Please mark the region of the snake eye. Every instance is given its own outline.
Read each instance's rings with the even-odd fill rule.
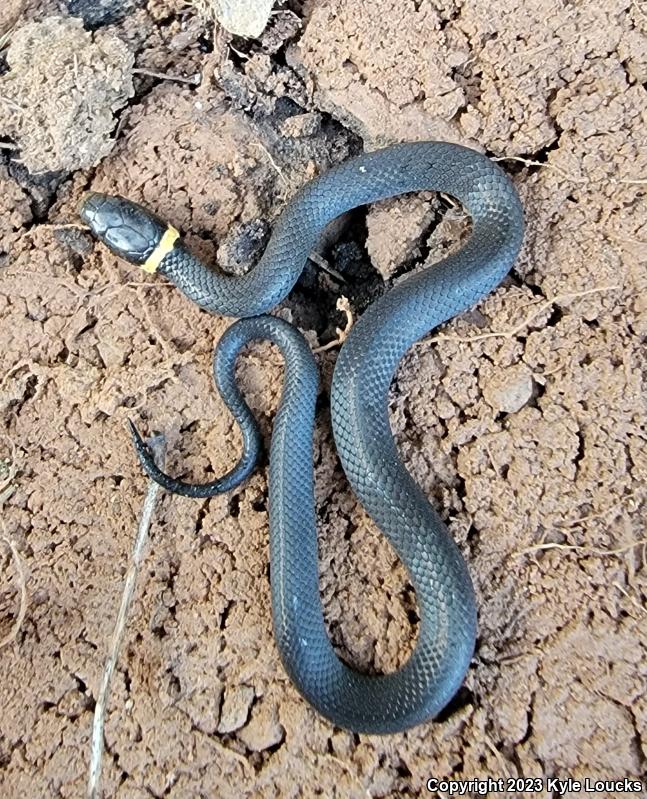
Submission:
[[[168,226],[160,218],[140,205],[122,197],[91,192],[84,197],[79,208],[79,216],[90,228],[95,236],[117,255],[135,264],[143,264],[155,250]]]

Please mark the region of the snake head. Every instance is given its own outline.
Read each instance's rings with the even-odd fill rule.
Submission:
[[[159,217],[140,205],[123,197],[91,192],[84,197],[79,207],[79,216],[89,227],[95,236],[101,241],[115,254],[134,264],[144,264],[159,245],[168,227]]]

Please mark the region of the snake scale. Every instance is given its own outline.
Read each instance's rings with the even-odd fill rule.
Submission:
[[[244,276],[231,276],[200,263],[187,249],[176,231],[144,208],[123,198],[91,193],[84,200],[79,213],[98,238],[119,255],[167,277],[193,302],[213,313],[239,317],[220,340],[213,360],[216,385],[243,432],[243,453],[237,465],[225,476],[204,486],[177,481],[158,470],[145,443],[133,427],[137,452],[148,474],[167,488],[189,496],[208,496],[234,488],[254,470],[261,444],[257,425],[235,382],[234,367],[238,352],[253,339],[267,339],[279,346],[286,364],[282,396],[273,429],[269,466],[269,499],[272,613],[276,641],[285,669],[304,697],[324,716],[341,727],[364,733],[394,733],[433,718],[450,701],[462,682],[474,650],[476,634],[476,604],[466,564],[445,525],[400,460],[388,420],[388,392],[396,367],[410,346],[440,324],[473,305],[501,282],[517,256],[523,236],[522,210],[514,187],[498,166],[476,151],[452,143],[418,142],[392,146],[348,160],[305,185],[281,212],[260,262]],[[369,676],[352,669],[337,656],[326,632],[319,592],[313,475],[313,429],[318,376],[313,356],[303,336],[284,320],[265,315],[291,291],[324,227],[344,211],[389,197],[424,190],[436,190],[458,198],[472,218],[472,233],[460,251],[402,281],[369,307],[350,332],[337,359],[331,389],[331,412],[335,443],[345,473],[357,497],[404,563],[416,593],[420,619],[416,646],[404,667],[393,673]]]

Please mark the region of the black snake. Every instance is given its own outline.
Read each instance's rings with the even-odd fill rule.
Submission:
[[[236,487],[253,470],[261,444],[257,425],[234,380],[234,363],[241,348],[253,339],[269,339],[281,349],[286,365],[283,393],[273,430],[269,471],[272,609],[276,641],[287,672],[307,700],[333,723],[359,732],[391,733],[430,719],[447,704],[461,684],[473,653],[476,631],[475,598],[466,565],[446,527],[401,462],[390,429],[387,401],[390,382],[407,348],[438,325],[466,309],[496,287],[510,269],[520,248],[523,231],[522,211],[515,189],[502,171],[483,155],[454,143],[422,142],[397,145],[349,160],[305,185],[277,218],[271,238],[258,265],[244,276],[231,276],[205,266],[188,252],[175,230],[141,207],[122,198],[90,193],[83,202],[80,216],[113,251],[169,278],[190,299],[211,312],[244,318],[232,325],[219,342],[213,363],[216,385],[243,432],[243,456],[231,472],[215,482],[197,487],[172,479],[156,469],[151,453],[133,428],[138,452],[147,473],[170,489],[190,496],[207,496]],[[289,294],[325,225],[346,210],[385,198],[422,190],[438,190],[457,198],[472,217],[472,235],[459,252],[401,282],[370,306],[350,332],[337,360],[331,390],[332,423],[337,450],[345,472],[362,505],[394,547],[406,567],[416,592],[420,616],[418,639],[412,655],[397,673],[369,677],[345,665],[333,651],[326,631],[319,594],[313,479],[313,425],[318,376],[309,347],[297,329],[280,319],[263,315]]]

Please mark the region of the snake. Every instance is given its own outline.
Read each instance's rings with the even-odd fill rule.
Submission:
[[[236,382],[235,365],[240,351],[255,339],[267,340],[278,346],[285,364],[282,392],[272,431],[269,459],[270,578],[274,635],[283,667],[303,697],[332,724],[358,733],[393,734],[434,719],[447,707],[464,681],[475,650],[477,630],[476,596],[466,563],[441,516],[408,471],[399,454],[389,421],[389,391],[396,370],[409,347],[440,325],[474,305],[499,285],[515,262],[523,240],[523,210],[513,182],[494,161],[474,149],[448,142],[426,141],[397,144],[349,158],[304,185],[278,215],[259,263],[243,275],[233,275],[205,264],[192,255],[178,231],[147,208],[123,197],[91,192],[84,197],[78,213],[94,235],[114,253],[170,280],[188,299],[211,313],[238,318],[221,337],[212,360],[215,384],[243,434],[242,456],[228,473],[207,484],[192,484],[171,477],[157,467],[151,451],[133,424],[132,433],[139,458],[147,475],[173,492],[203,498],[234,489],[254,471],[263,445],[258,425]],[[313,436],[319,379],[315,359],[303,335],[283,318],[267,314],[290,293],[326,225],[346,211],[398,195],[429,190],[455,197],[471,218],[471,233],[459,250],[406,276],[370,305],[352,327],[337,357],[330,389],[331,424],[339,460],[356,497],[403,562],[416,595],[419,619],[414,649],[402,667],[389,673],[368,674],[339,658],[328,635],[319,588],[318,552],[314,490]]]

